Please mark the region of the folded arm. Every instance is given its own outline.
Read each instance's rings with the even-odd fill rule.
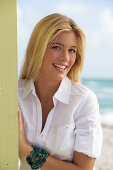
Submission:
[[[72,163],[60,160],[57,159],[50,156],[49,156],[44,164],[41,169],[44,170],[68,170],[72,169],[70,170],[93,170],[95,159],[96,158],[92,158],[86,155],[75,151],[74,154],[73,158],[73,162]]]

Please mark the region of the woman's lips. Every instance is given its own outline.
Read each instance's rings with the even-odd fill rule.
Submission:
[[[56,71],[61,72],[59,73],[64,73],[67,67],[68,66],[64,65],[54,63],[52,64]]]
[[[52,65],[57,68],[65,70],[67,66],[66,65],[53,63]]]

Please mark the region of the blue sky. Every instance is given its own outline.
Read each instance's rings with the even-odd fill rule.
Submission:
[[[100,1],[86,0],[51,0],[45,1],[47,0],[17,0],[17,15],[18,49],[18,72],[20,72],[20,70],[24,57],[25,52],[30,35],[36,23],[41,19],[47,15],[53,13],[57,12],[68,16],[72,18],[84,31],[86,35],[86,48],[84,68],[82,73],[82,77],[87,78],[112,78],[113,80],[113,1],[111,0],[98,0]]]

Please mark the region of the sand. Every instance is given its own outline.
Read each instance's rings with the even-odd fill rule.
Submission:
[[[104,136],[103,140],[102,151],[100,156],[96,161],[95,166],[95,170],[113,170],[113,127],[103,126],[103,134]]]

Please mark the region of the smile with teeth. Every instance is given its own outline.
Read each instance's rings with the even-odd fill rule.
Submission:
[[[67,66],[57,64],[53,64],[53,66],[61,69],[66,69]]]

